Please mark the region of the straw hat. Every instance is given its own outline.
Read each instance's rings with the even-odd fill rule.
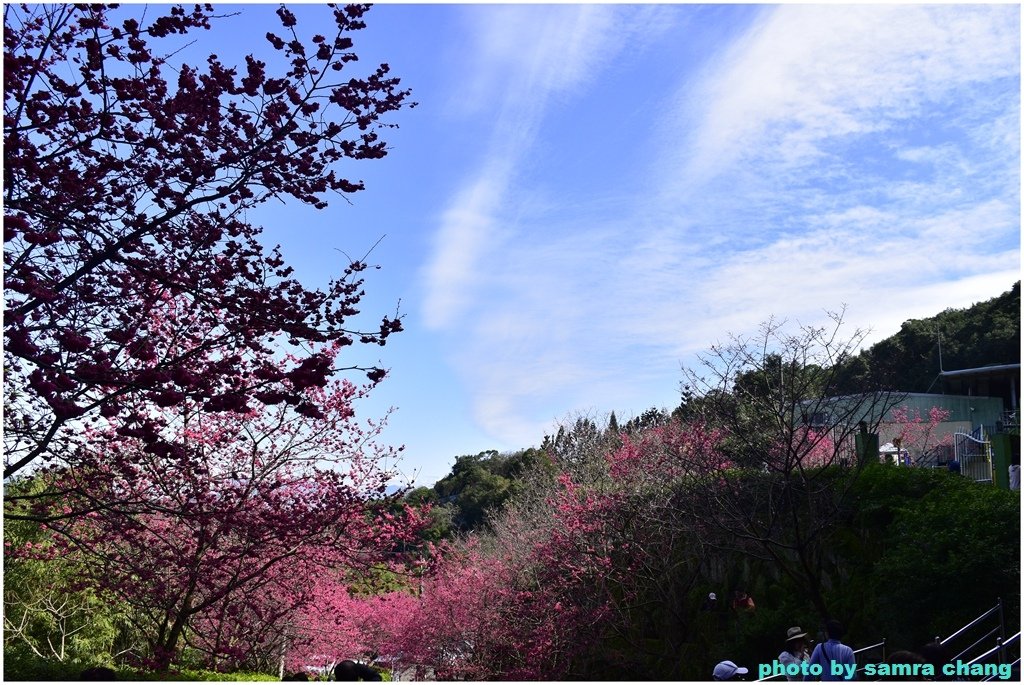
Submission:
[[[788,642],[797,639],[806,637],[807,633],[802,631],[800,627],[792,627],[787,630],[787,635],[786,642]]]

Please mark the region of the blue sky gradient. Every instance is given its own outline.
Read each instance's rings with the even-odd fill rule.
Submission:
[[[652,406],[676,406],[682,365],[730,332],[747,333],[771,315],[811,324],[845,304],[850,327],[871,327],[871,342],[895,333],[902,321],[989,298],[1008,289],[1020,272],[1020,11],[1017,5],[782,5],[377,5],[367,16],[368,28],[355,37],[362,69],[386,60],[420,104],[394,118],[401,128],[383,133],[393,146],[387,159],[348,167],[368,189],[323,211],[269,205],[251,214],[310,285],[324,283],[345,266],[341,251],[357,257],[386,234],[370,259],[384,268],[369,275],[364,309],[368,326],[401,301],[406,331],[383,348],[354,351],[353,361],[384,364],[392,372],[359,411],[371,418],[395,407],[384,438],[406,446],[405,473],[428,485],[445,475],[457,455],[537,445],[558,420],[580,412],[628,417]],[[221,55],[270,52],[261,37],[273,24],[273,6],[242,6],[212,34]],[[299,28],[314,32],[322,7],[301,6]]]

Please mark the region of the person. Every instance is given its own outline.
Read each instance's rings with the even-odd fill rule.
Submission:
[[[742,676],[748,673],[748,668],[737,666],[734,662],[726,660],[719,663],[714,667],[713,674],[713,679],[717,681],[743,680]]]
[[[701,606],[701,610],[706,611],[714,611],[717,606],[717,596],[715,592],[710,592],[707,597],[704,601]]]
[[[802,663],[809,661],[810,656],[808,650],[808,645],[806,637],[806,632],[802,631],[800,627],[792,627],[787,630],[785,649],[779,654],[778,661],[784,666],[796,665],[799,668]],[[798,670],[792,675],[787,674],[787,680],[794,681],[802,680],[802,670]]]
[[[842,625],[838,620],[830,619],[825,623],[825,629],[827,641],[816,645],[809,661],[810,666],[817,665],[821,667],[821,680],[828,681],[852,680],[856,667],[856,660],[852,648],[840,642],[845,632]],[[811,681],[814,677],[809,674],[803,678]]]
[[[351,660],[343,660],[337,664],[334,670],[335,681],[382,681],[381,675],[375,670],[363,664],[357,663]]]
[[[941,668],[948,663],[945,647],[936,639],[924,645],[920,650],[920,654],[926,663],[931,664],[935,673],[934,680],[954,680],[951,676],[946,675]]]
[[[1008,473],[1009,489],[1013,491],[1020,491],[1020,456],[1017,454],[1013,454],[1011,458],[1011,463],[1008,469]]]
[[[745,613],[752,614],[755,610],[755,604],[752,598],[744,590],[735,590],[733,596],[732,609],[738,613]]]

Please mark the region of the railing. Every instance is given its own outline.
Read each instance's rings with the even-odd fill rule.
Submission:
[[[752,682],[765,682],[779,680],[787,680],[787,675],[780,673],[774,675],[768,676],[764,678],[759,678]]]
[[[994,654],[997,658],[996,662],[1000,667],[1007,666],[1007,671],[1014,666],[1019,666],[1020,662],[1020,657],[1011,662],[1006,659],[1006,651],[1007,647],[1019,642],[1021,633],[1019,632],[1004,641],[1002,638],[997,638],[996,646],[992,648],[968,662],[968,666],[981,663],[986,663]],[[982,680],[989,681],[999,678],[1004,680],[1008,678],[998,673],[993,673]]]
[[[997,625],[977,639],[970,645],[954,656],[950,656],[947,660],[953,662],[961,659],[969,652],[982,643],[995,635],[1001,641],[1005,636],[1002,598],[998,598],[997,604],[974,619],[944,639],[937,637],[935,641],[944,647],[964,635],[990,617],[994,615],[999,616]]]
[[[987,640],[996,635],[996,645],[964,663],[971,665],[985,662],[994,655],[998,655],[998,664],[1007,664],[1006,649],[1012,645],[1019,643],[1020,632],[1004,640],[1004,631],[1005,627],[1002,601],[999,597],[996,604],[945,638],[936,637],[935,642],[945,647],[967,634],[987,619],[996,616],[998,623],[967,647],[954,656],[944,659],[951,663],[962,660],[966,655]],[[881,658],[878,663],[886,661],[886,640],[884,637],[880,642],[853,650],[856,657],[872,650],[880,650]],[[763,678],[758,678],[755,682],[786,680],[786,675],[781,673]],[[866,664],[859,664],[862,659],[858,658],[858,673],[863,675]],[[1020,657],[1009,663],[1010,668],[1020,664]],[[990,676],[984,680],[992,680],[999,676]]]
[[[996,431],[1002,433],[1019,433],[1020,425],[1020,415],[1019,410],[1009,410],[1003,412],[996,425]]]
[[[881,653],[881,658],[879,662],[874,663],[878,663],[886,661],[886,638],[883,638],[881,641],[873,645],[863,647],[854,651],[855,657],[863,653],[876,649],[880,649]],[[861,658],[856,659],[858,666],[857,670],[862,676],[867,664],[861,664]]]
[[[914,463],[915,466],[930,468],[947,468],[949,462],[955,460],[955,446],[951,443],[934,445],[920,455]]]
[[[978,482],[989,482],[993,481],[990,443],[985,437],[985,431],[980,427],[970,434],[959,432],[954,434],[955,456],[962,474]]]

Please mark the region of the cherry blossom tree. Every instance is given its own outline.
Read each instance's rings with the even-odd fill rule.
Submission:
[[[325,573],[316,577],[309,589],[314,598],[292,617],[286,653],[286,669],[292,671],[312,667],[328,670],[344,659],[356,659],[365,660],[388,651],[391,637],[387,623],[390,611],[402,611],[404,598],[406,607],[415,601],[411,594],[399,592],[382,595],[361,595],[349,586],[343,573]]]
[[[534,634],[531,625],[533,594],[518,585],[515,568],[499,555],[481,553],[476,543],[471,541],[466,546],[446,548],[435,561],[430,573],[424,577],[414,604],[403,598],[394,604],[400,611],[390,620],[391,653],[398,655],[404,668],[412,668],[440,679],[460,679],[477,680],[501,677],[531,679],[531,672],[522,668],[530,658],[529,645]]]
[[[539,478],[491,521],[492,534],[479,536],[463,546],[443,548],[431,572],[424,577],[417,603],[405,609],[405,623],[393,624],[392,652],[400,652],[408,667],[428,667],[439,678],[535,680],[586,677],[596,674],[595,666],[626,668],[645,641],[635,628],[651,611],[652,593],[675,573],[689,549],[679,542],[694,520],[677,515],[676,483],[728,466],[718,449],[720,435],[699,425],[668,424],[615,438],[619,448],[600,449],[588,455],[578,449],[557,478]],[[589,423],[582,429],[592,434]]]
[[[924,416],[918,409],[912,410],[905,405],[892,409],[886,429],[892,434],[893,442],[899,441],[899,449],[908,451],[914,463],[922,461],[930,451],[942,446],[951,444],[952,439],[950,435],[937,438],[936,433],[940,424],[948,420],[951,411],[932,406]]]
[[[24,518],[45,521],[58,551],[83,557],[82,581],[128,603],[134,621],[149,640],[152,665],[166,669],[184,638],[215,658],[244,659],[253,646],[266,642],[266,630],[310,599],[304,588],[319,568],[358,569],[397,556],[402,545],[412,542],[418,525],[412,512],[393,512],[386,494],[398,450],[376,446],[380,423],[365,428],[356,422],[351,404],[368,390],[346,381],[335,381],[324,387],[304,387],[300,396],[317,411],[299,412],[286,403],[253,409],[246,413],[206,412],[198,402],[189,401],[164,409],[161,449],[146,448],[144,439],[112,418],[107,429],[92,431],[73,463],[37,473],[55,497],[17,501]],[[340,347],[324,352],[329,361]]]
[[[102,414],[140,433],[139,455],[160,451],[160,413],[140,419],[140,399],[162,408],[189,401],[209,412],[247,412],[257,403],[302,402],[306,387],[324,387],[333,370],[325,355],[308,347],[328,342],[381,344],[402,326],[395,314],[364,331],[350,326],[362,293],[363,260],[353,261],[325,290],[310,289],[297,282],[277,249],[265,250],[245,212],[269,200],[289,199],[323,209],[330,194],[345,196],[364,187],[342,175],[341,163],[382,158],[388,151],[380,133],[384,118],[410,103],[386,63],[357,75],[352,36],[365,26],[366,5],[330,6],[317,34],[302,32],[295,15],[283,6],[277,11],[280,27],[266,33],[266,54],[233,68],[211,54],[201,66],[183,62],[178,53],[189,38],[222,20],[209,5],[171,6],[157,16],[140,8],[82,4],[74,5],[4,5],[4,397],[5,479],[73,448],[81,419]],[[196,327],[176,329],[170,338],[155,333],[151,324],[169,296],[191,311]],[[273,340],[290,343],[298,354],[290,367],[280,367]],[[365,368],[372,380],[383,375],[381,368]]]
[[[207,656],[212,666],[266,672],[295,672],[313,668],[328,671],[341,660],[355,658],[364,660],[385,652],[390,644],[388,623],[391,607],[398,607],[403,598],[413,601],[409,594],[361,595],[350,586],[352,579],[368,573],[364,564],[354,565],[338,553],[328,554],[322,549],[305,549],[303,553],[270,570],[258,593],[235,594],[197,617],[192,631],[186,635],[186,645]]]

